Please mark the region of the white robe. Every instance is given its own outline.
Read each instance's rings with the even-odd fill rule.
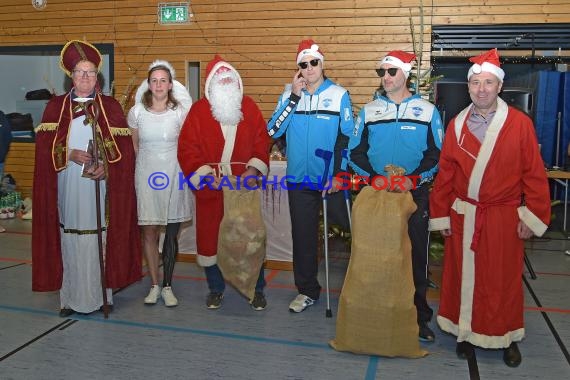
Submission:
[[[103,304],[101,284],[97,227],[95,187],[95,181],[82,176],[82,166],[70,160],[67,167],[58,174],[58,209],[59,213],[63,267],[63,279],[60,291],[60,298],[61,308],[70,308],[77,312],[89,313],[99,309]],[[76,149],[86,151],[89,142],[92,138],[92,130],[90,125],[85,126],[83,122],[85,115],[73,120],[70,126],[68,146],[69,151]],[[105,199],[106,191],[105,180],[100,180],[101,225],[105,229]],[[112,294],[111,289],[107,289],[107,297],[108,303],[112,304]],[[103,232],[102,240],[104,245],[106,240],[106,232]]]
[[[142,104],[138,103],[129,111],[128,122],[130,127],[138,130],[138,150],[135,173],[135,185],[137,197],[138,213],[138,225],[163,225],[187,221],[192,219],[193,211],[192,194],[187,185],[179,180],[182,173],[177,159],[178,137],[188,109],[181,104],[174,110],[170,109],[161,113],[156,113],[146,110]],[[161,185],[157,189],[155,185]],[[157,181],[153,183],[153,178]]]

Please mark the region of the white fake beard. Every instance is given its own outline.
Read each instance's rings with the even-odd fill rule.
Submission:
[[[215,75],[210,85],[210,95],[209,100],[214,118],[223,125],[237,125],[242,119],[243,115],[241,110],[241,106],[243,95],[239,87],[236,75],[231,72]],[[221,79],[228,76],[232,76],[233,82],[226,84],[219,83]]]

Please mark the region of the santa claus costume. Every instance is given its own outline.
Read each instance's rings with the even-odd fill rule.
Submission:
[[[211,294],[207,303],[209,308],[216,308],[220,306],[223,292],[225,287],[223,278],[217,264],[217,249],[219,228],[224,212],[222,191],[209,186],[200,186],[204,175],[210,178],[233,175],[239,176],[254,168],[260,175],[267,175],[269,162],[268,141],[263,115],[253,99],[243,94],[243,85],[240,75],[234,67],[217,55],[207,66],[207,75],[205,83],[205,97],[194,103],[183,124],[179,138],[178,159],[183,172],[195,188],[196,204],[196,221],[197,261],[205,270]],[[260,293],[265,285],[262,266],[255,293]],[[212,297],[217,297],[219,302],[210,302]]]
[[[524,336],[523,306],[524,298],[521,278],[523,270],[524,242],[518,232],[521,220],[536,236],[541,236],[546,230],[550,217],[550,200],[547,180],[532,121],[526,114],[508,105],[498,96],[504,76],[496,50],[471,59],[474,63],[467,77],[485,72],[494,74],[500,82],[492,96],[496,97],[496,104],[486,116],[479,114],[475,103],[490,95],[484,89],[486,79],[470,79],[470,95],[474,102],[464,109],[449,123],[440,158],[439,169],[430,201],[430,230],[442,230],[446,233],[442,287],[437,321],[442,330],[457,335],[457,342],[467,342],[483,348],[516,348],[519,360],[509,361],[503,356],[507,365],[516,366],[520,361],[520,354],[513,343],[522,340]]]

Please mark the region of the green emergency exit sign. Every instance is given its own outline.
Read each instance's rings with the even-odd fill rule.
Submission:
[[[158,16],[160,24],[167,24],[188,23],[190,15],[189,8],[189,3],[160,3],[158,7]]]

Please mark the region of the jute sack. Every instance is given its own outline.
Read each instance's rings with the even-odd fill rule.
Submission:
[[[371,187],[365,187],[356,198],[353,207],[351,255],[344,284],[340,296],[336,326],[336,337],[329,343],[335,350],[392,357],[398,356],[414,358],[426,356],[427,351],[420,349],[418,338],[418,329],[414,297],[415,292],[412,274],[411,253],[411,245],[408,235],[408,218],[417,209],[410,193],[396,193],[375,190]]]
[[[250,190],[243,188],[243,183],[239,190],[236,184],[236,179],[233,175],[230,179],[232,186],[223,187],[224,203],[224,215],[220,225],[218,243],[217,263],[225,280],[251,301],[254,297],[255,287],[265,257],[266,237],[266,231],[261,211],[260,189]]]

